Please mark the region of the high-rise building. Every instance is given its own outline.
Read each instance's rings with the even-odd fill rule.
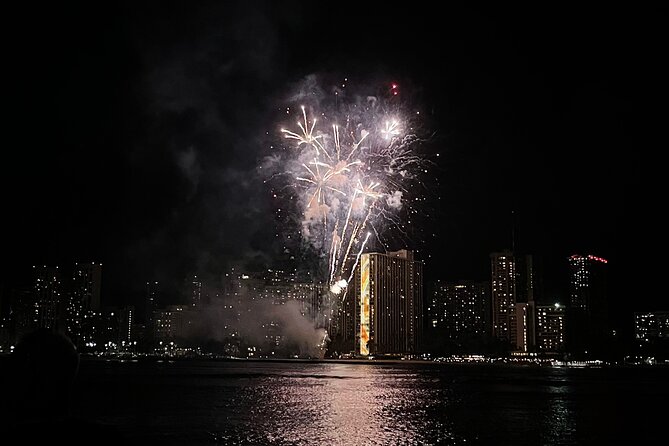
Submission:
[[[515,342],[515,338],[510,331],[510,322],[515,312],[516,296],[516,273],[514,256],[512,252],[508,251],[491,253],[491,273],[492,325],[492,333],[494,337],[502,341]]]
[[[537,279],[535,275],[535,263],[532,255],[514,255],[515,269],[515,293],[516,303],[536,302],[537,298],[535,295]]]
[[[346,290],[343,299],[340,304],[338,315],[339,320],[338,325],[337,339],[340,343],[340,347],[341,351],[349,354],[357,351],[359,344],[359,329],[357,332],[355,327],[359,327],[359,320],[358,316],[360,308],[359,301],[359,292],[356,292],[360,287],[359,267],[355,270],[352,282]]]
[[[84,333],[84,326],[88,327],[92,327],[89,318],[91,318],[93,313],[99,312],[100,308],[102,267],[102,263],[90,262],[85,263],[75,263],[71,281],[67,297],[66,312],[66,318],[67,332],[75,344],[81,345],[83,338],[90,339],[94,338],[93,333]]]
[[[569,259],[570,270],[571,274],[570,291],[570,303],[572,308],[579,308],[589,312],[596,311],[596,307],[602,304],[606,303],[606,268],[608,261],[602,258],[591,255],[584,256],[580,255],[572,255]]]
[[[534,350],[536,343],[535,327],[537,294],[540,278],[537,274],[536,265],[533,255],[516,255],[513,256],[515,261],[516,299],[515,311],[512,315],[512,326],[511,333],[515,342],[515,351],[525,353]]]
[[[563,352],[565,344],[565,307],[557,303],[553,305],[537,305],[536,310],[536,341],[538,352],[547,354]]]
[[[35,296],[33,289],[13,289],[10,294],[8,319],[9,317],[9,337],[12,342],[16,342],[24,335],[32,331],[38,327],[38,321],[39,311],[38,302]]]
[[[657,311],[653,312],[635,313],[634,317],[635,325],[635,339],[640,346],[646,345],[655,341],[669,341],[669,311]]]
[[[535,333],[535,303],[532,301],[528,302],[517,302],[512,309],[512,313],[509,319],[509,324],[510,332],[512,336],[511,340],[516,352],[526,353],[533,350],[536,342]]]
[[[82,323],[81,338],[77,339],[77,343],[79,348],[101,352],[102,351],[116,351],[120,336],[119,329],[120,316],[118,310],[114,307],[108,307],[95,311],[89,311],[84,313]]]
[[[120,315],[117,309],[112,307],[104,308],[94,313],[95,327],[94,333],[98,351],[103,350],[99,347],[104,345],[104,350],[109,351],[116,351],[118,346],[120,335]]]
[[[533,258],[529,255],[515,255],[510,251],[491,253],[491,265],[492,329],[492,334],[496,339],[509,343],[517,352],[528,352],[534,348],[535,340],[534,330],[536,287],[537,280],[533,266]]]
[[[133,331],[136,323],[135,306],[128,306],[119,310],[119,341],[124,341],[128,343],[134,340],[135,337]]]
[[[359,264],[360,284],[356,291],[360,307],[358,327],[359,337],[359,346],[358,353],[363,356],[374,355],[402,355],[419,353],[422,347],[423,315],[423,270],[422,263],[414,260],[413,252],[405,250],[395,252],[362,254]]]
[[[489,282],[477,282],[463,281],[452,283],[437,281],[431,289],[428,312],[428,320],[431,328],[437,329],[440,335],[457,342],[484,338],[487,332],[487,308],[490,304]]]
[[[83,304],[79,298],[79,295],[71,289],[67,293],[66,316],[66,329],[68,335],[76,345],[80,345],[80,342],[83,337],[83,322],[85,317],[84,313]]]
[[[156,310],[159,297],[160,290],[158,281],[150,281],[146,283],[145,308],[145,324],[148,330],[153,330],[154,314]]]
[[[609,305],[607,293],[607,272],[608,262],[603,258],[591,255],[574,255],[569,258],[570,274],[570,305],[568,321],[569,325],[567,342],[570,350],[578,354],[594,354],[606,348],[606,344],[610,341],[611,327],[609,316]]]
[[[189,282],[188,291],[189,289],[189,297],[191,306],[195,308],[200,306],[202,302],[202,282],[198,278],[196,274]]]
[[[73,290],[82,304],[84,311],[99,311],[101,303],[101,291],[102,263],[89,262],[87,263],[75,263],[73,279]]]
[[[188,305],[171,305],[163,309],[156,310],[154,313],[154,335],[156,340],[169,340],[183,338],[188,335],[189,329],[192,324],[193,315]]]
[[[64,309],[62,299],[62,292],[60,272],[57,266],[53,267],[41,266],[33,266],[34,279],[33,286],[33,290],[35,297],[35,316],[36,326],[40,328],[61,329],[62,322],[64,318]]]

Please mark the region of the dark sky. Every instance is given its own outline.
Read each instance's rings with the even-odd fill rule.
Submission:
[[[26,283],[32,263],[68,265],[75,261],[103,261],[106,303],[131,302],[146,280],[174,280],[194,272],[213,278],[237,260],[266,259],[272,255],[273,219],[268,194],[254,172],[260,158],[266,155],[266,131],[275,130],[274,114],[290,87],[311,73],[348,76],[352,80],[384,79],[412,84],[433,124],[440,157],[438,202],[431,204],[440,237],[423,250],[434,258],[427,266],[430,278],[487,279],[490,252],[510,246],[510,211],[515,210],[518,248],[543,258],[548,296],[564,297],[567,255],[588,252],[611,259],[612,300],[626,309],[662,308],[659,268],[653,268],[664,200],[659,198],[660,156],[666,149],[661,129],[666,128],[666,14],[650,9],[538,7],[469,10],[409,2],[395,6],[349,2],[182,2],[74,2],[43,7],[30,5],[9,7],[3,28],[5,139],[2,169],[2,290]]]

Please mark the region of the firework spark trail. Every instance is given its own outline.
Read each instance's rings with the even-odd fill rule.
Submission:
[[[370,237],[371,233],[368,232],[366,236],[356,257],[350,273],[349,278],[347,281],[347,284],[351,282],[352,279],[355,272],[355,268],[356,268],[360,258],[368,241]]]
[[[411,197],[411,187],[424,171],[425,160],[413,149],[420,140],[415,134],[410,122],[401,120],[402,114],[398,107],[384,107],[381,99],[367,97],[367,102],[360,100],[353,104],[337,103],[334,109],[317,113],[325,125],[320,125],[320,121],[310,116],[305,106],[301,106],[301,115],[297,122],[297,131],[281,128],[284,138],[295,143],[294,148],[288,148],[288,162],[292,167],[295,188],[304,192],[299,201],[302,205],[304,235],[307,240],[311,239],[322,251],[328,267],[327,275],[331,291],[338,295],[351,280],[360,257],[372,234],[369,230],[364,238],[359,235],[369,226],[382,246],[386,245],[382,240],[382,226],[394,226],[401,234],[408,236],[401,213],[409,216],[415,203]]]
[[[348,258],[349,255],[354,242],[356,241],[358,232],[361,230],[364,230],[370,215],[373,208],[371,206],[365,218],[360,225],[357,221],[351,235],[349,239],[349,244],[346,252],[343,258],[344,260]],[[356,259],[356,265],[357,263],[357,257]]]
[[[339,239],[338,235],[339,219],[336,219],[334,230],[332,234],[333,242],[330,247],[329,259],[329,271],[334,271],[336,259],[336,246],[338,245]],[[332,281],[333,277],[330,277],[330,281]]]
[[[343,237],[346,233],[350,221],[351,215],[357,192],[354,190],[354,194],[348,209],[347,215],[345,219],[345,223],[342,232]],[[343,242],[343,238],[339,238],[338,242],[335,246],[335,251],[334,249],[335,256],[338,256],[338,253],[341,248]],[[330,280],[332,281],[334,277],[334,273],[336,269],[337,265],[337,257],[334,257],[333,268],[331,269]],[[352,243],[353,238],[349,239]],[[353,231],[355,233],[355,227]]]

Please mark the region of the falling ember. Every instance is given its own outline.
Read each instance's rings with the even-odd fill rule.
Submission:
[[[333,106],[320,109],[301,106],[295,127],[281,128],[281,134],[290,144],[286,147],[284,160],[289,183],[299,193],[302,216],[302,237],[322,253],[322,257],[327,264],[327,279],[330,291],[336,295],[344,296],[356,266],[370,238],[374,236],[379,244],[384,247],[383,231],[394,228],[406,236],[404,219],[412,213],[414,204],[423,201],[415,196],[426,162],[414,149],[422,140],[411,130],[417,127],[416,123],[403,122],[402,115],[416,120],[416,112],[404,113],[397,102],[386,104],[383,99],[372,96],[359,96],[346,104],[344,95],[339,95]],[[392,90],[396,94],[398,87],[394,83]]]

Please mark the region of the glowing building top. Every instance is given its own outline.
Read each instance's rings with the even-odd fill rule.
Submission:
[[[602,275],[601,271],[608,262],[608,261],[600,257],[592,255],[571,255],[569,259],[571,274],[571,287],[570,298],[572,307],[587,309],[592,306],[592,293],[598,293],[603,290],[592,290],[593,287],[598,288],[603,287]]]

